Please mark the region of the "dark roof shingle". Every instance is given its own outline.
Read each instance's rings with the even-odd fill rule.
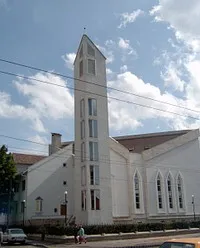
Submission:
[[[146,149],[154,147],[172,139],[176,138],[187,133],[192,130],[183,130],[179,131],[172,131],[156,133],[143,134],[139,135],[135,135],[114,137],[114,139],[131,151],[136,153],[140,153],[142,152]]]
[[[43,159],[47,157],[46,156],[36,155],[27,154],[13,153],[13,157],[16,164],[31,165],[38,162]]]

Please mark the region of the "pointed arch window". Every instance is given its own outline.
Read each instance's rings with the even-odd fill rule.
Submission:
[[[178,197],[179,208],[182,209],[183,209],[183,181],[180,175],[179,175],[177,179],[177,183]]]
[[[137,172],[134,177],[134,182],[135,196],[135,203],[136,209],[140,209],[140,192],[139,177]]]
[[[92,47],[91,45],[87,44],[87,49],[88,55],[95,57],[95,51]]]
[[[169,208],[172,209],[173,209],[173,199],[172,184],[172,178],[170,174],[169,173],[167,180],[167,184],[168,198]]]
[[[159,209],[163,209],[163,205],[162,192],[162,181],[161,176],[162,175],[158,174],[156,182],[157,186],[157,195],[158,199],[157,197],[158,203],[158,205]]]

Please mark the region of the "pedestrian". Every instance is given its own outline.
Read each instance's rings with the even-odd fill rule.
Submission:
[[[74,236],[74,240],[75,244],[78,242],[77,239],[79,229],[77,224],[75,224],[73,231]]]
[[[85,232],[83,227],[82,226],[82,225],[80,225],[80,228],[78,232],[78,241],[80,245],[83,241],[84,242],[86,243]]]

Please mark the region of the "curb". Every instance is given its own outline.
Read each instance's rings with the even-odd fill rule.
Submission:
[[[27,242],[26,244],[31,246],[44,248],[48,248],[49,247],[43,244],[41,244],[37,243],[39,244],[35,243],[29,243]]]
[[[119,247],[122,248],[150,248],[158,246],[159,246],[164,242],[160,242],[158,243],[144,244],[140,245],[128,246]],[[27,244],[32,246],[44,248],[48,248],[48,246],[41,244],[27,243]],[[120,248],[118,247],[111,247],[114,248]],[[104,248],[106,248],[105,246]]]
[[[200,232],[199,228],[195,230],[177,230],[171,231],[173,230],[162,232],[155,232],[137,233],[125,234],[125,233],[122,235],[102,236],[95,237],[91,236],[87,236],[88,242],[102,241],[121,240],[126,240],[142,238],[147,239],[145,238],[162,237],[173,236],[182,235],[199,233]],[[68,238],[64,239],[55,237],[53,238],[46,237],[46,239],[45,240],[47,245],[50,244],[73,244],[74,242],[74,238]],[[29,240],[32,240],[33,243],[34,242],[39,243],[40,241],[41,240],[37,237],[31,237],[30,235]]]
[[[114,248],[150,248],[158,246],[159,246],[163,243],[153,243],[155,244],[151,244],[147,245],[149,244],[144,245],[140,245],[130,246],[116,247],[111,247]],[[106,248],[105,246],[104,248]]]

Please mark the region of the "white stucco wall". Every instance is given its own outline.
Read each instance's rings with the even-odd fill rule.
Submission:
[[[187,215],[193,215],[192,202],[192,195],[195,195],[196,209],[196,214],[200,213],[200,193],[199,189],[200,185],[199,179],[200,171],[200,160],[199,141],[197,137],[196,139],[188,142],[171,150],[153,158],[145,163],[147,176],[147,185],[148,203],[149,207],[148,211],[150,216],[173,216],[186,214]],[[164,205],[164,211],[159,211],[157,206],[156,183],[156,178],[158,171],[163,177],[165,189],[163,193]],[[185,206],[184,210],[180,210],[178,206],[177,189],[177,177],[179,172],[183,178],[184,186],[184,202]],[[170,172],[173,179],[172,188],[173,186],[173,191],[174,209],[169,209],[168,204],[168,200],[166,187],[166,183],[167,177]]]
[[[29,168],[28,177],[27,183],[28,182],[26,206],[26,219],[38,218],[47,216],[51,217],[60,215],[60,206],[64,201],[64,192],[67,191],[68,193],[68,200],[67,213],[69,218],[74,212],[74,171],[72,149],[72,145],[69,145],[56,153],[42,160]],[[36,203],[35,199],[40,196],[43,200],[43,209],[42,213],[38,214],[36,212]],[[67,185],[63,185],[63,181],[67,181]],[[67,167],[63,167],[63,163],[66,163]],[[54,212],[54,208],[57,208],[57,213]]]
[[[113,213],[113,217],[128,217],[129,215],[129,192],[128,173],[126,159],[116,152],[111,149],[110,151],[111,167],[111,173],[112,199]]]
[[[108,119],[107,92],[105,87],[100,87],[94,84],[99,84],[106,87],[106,76],[105,59],[99,51],[89,39],[84,35],[81,42],[81,46],[83,46],[83,56],[80,60],[79,52],[75,61],[74,72],[75,78],[79,78],[79,63],[83,58],[83,75],[80,80],[75,80],[75,157],[75,176],[76,184],[75,197],[76,205],[75,203],[77,221],[82,223],[89,224],[112,223],[112,208],[111,177],[109,152]],[[95,186],[90,185],[89,180],[90,177],[89,172],[90,165],[94,164],[99,166],[100,184]],[[91,210],[91,204],[90,191],[93,189],[100,190],[100,210]],[[93,162],[89,160],[89,141],[98,142],[99,161]],[[85,102],[85,111],[83,119],[85,120],[85,138],[81,140],[80,127],[81,118],[80,117],[80,102],[83,98]],[[93,138],[89,137],[89,131],[88,122],[89,118],[96,119],[98,128],[98,138]],[[93,98],[97,100],[97,116],[90,117],[88,113],[88,98]],[[87,58],[95,59],[95,75],[89,74],[87,68]],[[87,182],[85,186],[81,186],[81,166],[86,166]],[[84,162],[80,161],[81,142],[85,142],[86,148],[86,158]],[[86,190],[86,210],[81,210],[81,190]],[[95,58],[88,55],[87,50],[87,44],[91,45],[95,51]],[[84,82],[86,81],[90,82],[90,84]],[[102,95],[106,97],[98,96]]]

